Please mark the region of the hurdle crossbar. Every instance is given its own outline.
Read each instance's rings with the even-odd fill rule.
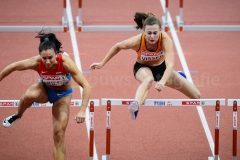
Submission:
[[[225,99],[221,98],[218,99],[146,99],[142,106],[154,106],[158,107],[165,106],[215,106],[217,100],[220,102],[220,105],[225,105]],[[134,100],[132,99],[118,99],[106,98],[102,98],[101,103],[103,105],[107,105],[107,101],[110,100],[112,106],[119,106],[128,105]]]
[[[18,107],[20,101],[18,100],[0,100],[0,108],[7,108],[14,107]],[[51,107],[53,104],[49,102],[45,103],[39,103],[33,102],[32,107]],[[80,107],[82,103],[82,100],[80,99],[72,99],[71,101],[71,105],[69,106],[76,107]],[[90,99],[88,105],[89,107],[90,105],[91,100],[93,103],[94,101],[95,106],[99,106],[100,102],[99,104],[99,99]]]
[[[49,30],[51,32],[67,32],[68,30],[67,13],[66,8],[67,4],[66,0],[63,0],[63,10],[62,25],[60,26],[48,26],[50,25],[44,26],[26,26],[22,25],[16,26],[12,26],[8,25],[4,26],[0,26],[0,32],[38,32],[42,30]]]
[[[133,24],[132,26],[130,25],[84,25],[81,27],[81,31],[84,32],[142,32],[140,31],[139,31],[135,28],[134,28]]]

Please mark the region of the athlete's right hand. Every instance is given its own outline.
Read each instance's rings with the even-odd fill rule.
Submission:
[[[104,66],[100,63],[94,63],[90,65],[90,69],[92,70],[96,69],[100,69]]]

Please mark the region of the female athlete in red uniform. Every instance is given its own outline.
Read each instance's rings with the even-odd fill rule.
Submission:
[[[0,82],[7,76],[14,71],[20,71],[29,69],[34,70],[38,72],[40,76],[40,81],[30,86],[22,96],[19,104],[17,113],[10,116],[3,120],[3,126],[10,127],[11,125],[22,117],[27,108],[31,107],[33,102],[40,103],[44,103],[48,102],[53,103],[52,110],[53,127],[54,147],[54,160],[63,160],[65,156],[66,150],[64,140],[65,132],[68,122],[69,118],[70,106],[72,95],[72,91],[71,78],[73,78],[77,84],[79,84],[83,89],[82,102],[80,111],[77,114],[75,118],[77,123],[83,123],[85,120],[85,113],[89,100],[91,91],[91,87],[88,82],[83,75],[78,69],[74,62],[67,56],[65,51],[63,54],[60,50],[61,44],[53,33],[48,34],[40,33],[36,38],[40,38],[39,55],[34,57],[13,63],[4,68],[0,75]]]
[[[103,67],[108,61],[122,49],[131,49],[137,52],[137,59],[135,64],[133,68],[133,72],[136,79],[140,84],[136,92],[135,96],[135,100],[129,105],[130,115],[131,119],[136,119],[138,112],[139,105],[143,104],[147,96],[148,91],[154,81],[157,81],[155,87],[158,91],[162,91],[165,85],[174,89],[178,90],[190,98],[200,98],[200,93],[198,89],[191,83],[186,79],[174,70],[174,58],[173,43],[171,39],[167,33],[161,31],[161,23],[153,14],[149,13],[148,14],[144,13],[136,12],[134,21],[137,23],[136,29],[143,29],[143,34],[140,34],[115,44],[109,51],[103,60],[99,63],[94,63],[89,67],[92,69],[99,69]]]

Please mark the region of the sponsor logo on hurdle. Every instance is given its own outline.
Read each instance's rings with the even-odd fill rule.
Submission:
[[[165,101],[154,101],[154,105],[159,106],[165,106]]]
[[[74,106],[80,106],[80,102],[79,101],[75,101],[74,104]]]
[[[220,112],[218,111],[216,111],[216,120],[215,124],[216,122],[215,126],[216,124],[215,129],[219,129],[219,124],[220,118],[219,120],[220,116]]]
[[[52,105],[52,103],[48,102],[46,104],[47,107],[51,107]]]
[[[201,101],[201,105],[205,105],[205,101]]]
[[[200,101],[182,101],[182,105],[200,105]]]
[[[107,111],[107,117],[106,128],[109,129],[110,129],[110,111]]]
[[[237,130],[237,112],[233,112],[233,130]]]
[[[174,104],[172,102],[168,101],[167,104],[167,106],[172,106]]]
[[[35,107],[39,107],[41,105],[39,103],[33,102],[32,106]]]
[[[94,119],[94,113],[92,112],[90,112],[90,131],[93,131],[94,129],[94,122],[93,117]]]
[[[13,102],[9,102],[5,101],[7,102],[0,102],[0,106],[15,106],[15,103]]]
[[[132,101],[122,101],[122,105],[130,105]]]
[[[19,106],[19,102],[14,102],[15,107],[16,106]]]

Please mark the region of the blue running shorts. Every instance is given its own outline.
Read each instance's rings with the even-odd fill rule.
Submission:
[[[66,91],[62,91],[54,90],[50,88],[45,85],[45,87],[49,97],[49,102],[52,103],[56,102],[57,100],[65,96],[69,95],[73,93],[72,88],[70,88],[70,89]]]

